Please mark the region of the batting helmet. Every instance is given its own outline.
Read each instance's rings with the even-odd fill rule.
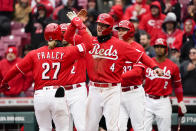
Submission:
[[[165,39],[161,38],[157,38],[155,42],[154,47],[158,46],[156,45],[161,45],[165,47],[166,49],[166,54],[168,50],[168,48],[167,43]]]
[[[45,29],[44,36],[46,41],[57,40],[63,41],[62,40],[61,29],[59,25],[55,23],[51,23],[47,25]]]
[[[113,28],[114,22],[114,20],[112,16],[106,13],[103,13],[99,15],[96,22],[98,23],[102,23],[110,26],[102,32],[103,35],[107,35],[111,33]]]
[[[129,22],[131,21],[125,20],[123,20],[119,22],[118,27],[114,28],[118,30],[120,28],[124,28],[128,29],[128,32],[127,33],[123,35],[123,40],[127,40],[129,38],[134,36],[135,30],[133,23]]]
[[[64,23],[63,23],[61,24],[60,25],[61,31],[66,32],[68,27],[68,24]]]

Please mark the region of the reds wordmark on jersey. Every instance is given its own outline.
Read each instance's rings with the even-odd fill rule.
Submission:
[[[164,75],[162,76],[158,76],[157,73],[156,75],[152,69],[148,68],[146,70],[145,77],[146,75],[146,80],[144,88],[146,93],[152,95],[162,96],[165,95],[170,95],[172,92],[172,82],[180,82],[181,80],[179,69],[177,65],[171,61],[172,60],[167,59],[163,62],[162,63],[158,63],[154,57],[153,59],[164,72]]]
[[[134,48],[132,48],[129,44],[122,41],[114,37],[111,38],[111,39],[106,42],[100,43],[98,42],[96,38],[93,40],[93,44],[94,46],[92,50],[91,49],[87,55],[87,68],[88,74],[90,79],[95,82],[110,83],[119,83],[121,80],[121,75],[123,70],[123,66],[125,62],[125,61],[129,60],[135,63],[137,63],[142,56],[143,54],[143,52]]]

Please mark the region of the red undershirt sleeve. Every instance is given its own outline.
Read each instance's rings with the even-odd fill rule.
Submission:
[[[148,56],[144,53],[141,58],[140,61],[145,65],[153,69],[154,67],[158,67],[158,65]]]
[[[174,88],[175,86],[174,91],[178,101],[178,103],[182,101],[183,99],[183,90],[181,82],[174,82]]]

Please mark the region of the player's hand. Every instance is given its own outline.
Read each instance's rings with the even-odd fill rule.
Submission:
[[[187,71],[191,71],[195,69],[196,67],[193,63],[190,62],[187,67]]]
[[[80,30],[81,29],[86,29],[86,26],[84,25],[82,20],[78,17],[74,17],[72,21],[71,22],[72,26],[73,25]]]
[[[183,101],[181,101],[178,105],[178,116],[184,116],[184,115],[187,111],[187,109]]]
[[[8,91],[10,89],[8,83],[1,82],[0,87],[0,92]]]
[[[76,15],[75,11],[71,11],[66,14],[68,18],[72,21],[74,17],[77,17],[77,13]]]
[[[163,70],[159,68],[157,68],[153,71],[159,76],[163,76],[164,74]]]
[[[87,20],[87,11],[85,9],[81,9],[79,13],[77,15],[83,22]]]

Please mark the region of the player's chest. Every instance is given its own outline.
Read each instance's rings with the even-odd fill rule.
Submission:
[[[173,72],[172,68],[171,68],[167,66],[158,66],[163,70],[164,74],[163,76],[158,76],[151,68],[147,68],[145,72],[146,77],[152,80],[157,78],[162,79],[171,79]]]
[[[94,60],[95,59],[99,58],[113,60],[118,60],[120,53],[117,46],[113,44],[102,44],[94,43],[93,46],[92,50],[89,51],[89,54],[91,54]]]

